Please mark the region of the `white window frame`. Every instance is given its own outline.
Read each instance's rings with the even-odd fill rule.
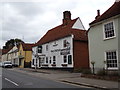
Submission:
[[[118,63],[118,51],[116,50],[109,50],[104,52],[105,60],[106,62],[107,60],[106,59],[107,55],[106,57],[106,52],[112,52],[116,51],[116,56],[117,58],[116,57],[117,61],[117,67],[109,67],[107,68],[107,64],[105,64],[105,67],[106,69],[111,70],[118,70],[118,66],[119,68]]]
[[[111,21],[109,21],[103,24],[103,40],[107,40],[112,39],[116,37],[115,26],[115,24],[113,20]],[[110,23],[113,22],[114,35],[114,36],[106,38],[105,34],[106,36],[105,32],[105,28],[104,25]]]

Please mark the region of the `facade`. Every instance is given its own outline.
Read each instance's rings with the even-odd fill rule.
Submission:
[[[8,61],[11,61],[13,65],[17,65],[18,67],[19,63],[19,60],[18,55],[19,47],[15,46],[7,53],[8,57]]]
[[[105,11],[101,16],[99,10],[98,11],[98,15],[97,15],[95,20],[94,21],[90,23],[90,29],[88,30],[89,46],[89,56],[90,64],[89,62],[91,69],[92,67],[91,61],[92,62],[94,62],[95,71],[96,71],[100,69],[104,69],[102,68],[109,70],[118,70],[119,66],[119,63],[118,63],[120,59],[118,59],[119,55],[118,48],[118,32],[120,29],[120,1],[115,2],[107,11]]]
[[[7,49],[2,49],[2,63],[4,61],[8,61],[8,52],[14,47],[11,47]]]
[[[43,68],[68,68],[72,69],[85,68],[89,68],[88,51],[88,41],[86,33],[86,30],[85,30],[83,25],[80,19],[81,18],[78,18],[71,20],[71,15],[70,11],[67,11],[63,12],[63,23],[60,25],[48,31],[32,48],[33,53],[32,54],[32,61],[31,65],[32,67]]]
[[[23,68],[30,67],[31,67],[32,53],[32,48],[33,44],[25,43],[21,43],[19,49],[18,55],[19,59],[19,67]]]

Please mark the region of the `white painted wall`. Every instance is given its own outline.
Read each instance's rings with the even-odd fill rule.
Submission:
[[[85,30],[85,29],[81,20],[80,19],[79,17],[75,23],[72,28],[75,29],[80,29]]]
[[[73,40],[72,42],[73,38],[72,35],[68,37],[67,37],[54,41],[47,43],[42,45],[42,54],[40,55],[45,55],[44,59],[45,61],[44,65],[45,63],[46,65],[46,57],[48,57],[48,66],[51,67],[53,67],[50,65],[53,64],[53,56],[56,56],[56,67],[60,67],[58,68],[64,67],[60,65],[63,64],[63,55],[60,55],[60,51],[56,52],[51,52],[51,50],[64,49],[65,49],[63,46],[63,41],[66,40],[70,43],[70,56],[71,54],[73,58],[73,43],[72,44]],[[36,48],[38,47],[33,47],[32,50],[33,50],[32,59],[33,59],[37,60],[36,59],[34,54],[36,53]],[[72,60],[72,64],[67,66],[67,67],[71,67],[72,69],[73,65],[73,59]],[[46,45],[48,45],[48,51],[46,51]],[[51,56],[51,62],[52,60],[51,64],[49,62]],[[57,44],[56,45],[56,46],[53,45]],[[38,64],[37,64],[38,66],[40,65]],[[34,67],[33,64],[32,67]],[[43,59],[43,56],[42,57]]]
[[[106,68],[105,67],[104,61],[106,61],[105,58],[105,53],[106,51],[115,50],[118,52],[118,25],[119,27],[118,23],[118,19],[116,17],[115,19],[111,18],[112,19],[106,20],[106,21],[92,27],[91,28],[89,32],[88,31],[89,46],[89,59],[91,63],[91,61],[95,61],[95,67],[96,71],[100,69]],[[106,22],[110,22],[108,21],[113,21],[115,26],[115,32],[116,36],[114,38],[106,40],[104,40],[104,33],[103,26]],[[90,67],[92,68],[92,66],[90,62]]]

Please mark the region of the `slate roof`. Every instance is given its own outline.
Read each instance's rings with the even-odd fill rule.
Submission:
[[[88,39],[86,35],[86,30],[74,29],[72,27],[77,20],[78,19],[80,18],[77,18],[72,20],[66,25],[62,24],[48,31],[35,45],[36,46],[37,45],[41,45],[52,41],[57,40],[64,37],[70,36],[72,33],[74,36],[74,40],[76,40],[87,41]]]
[[[119,2],[115,2],[111,7],[100,16],[95,20],[88,25],[91,25],[104,20],[112,17],[118,15],[120,15],[120,0]]]

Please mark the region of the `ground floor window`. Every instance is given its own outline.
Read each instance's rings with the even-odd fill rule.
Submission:
[[[53,64],[56,64],[56,58],[57,57],[53,56]]]
[[[34,60],[33,58],[32,63],[34,66]]]
[[[72,55],[68,55],[68,64],[72,64]]]
[[[66,63],[67,63],[67,56],[63,56],[63,62]]]
[[[106,60],[107,68],[117,68],[117,55],[116,51],[109,51],[107,52],[106,53]]]

